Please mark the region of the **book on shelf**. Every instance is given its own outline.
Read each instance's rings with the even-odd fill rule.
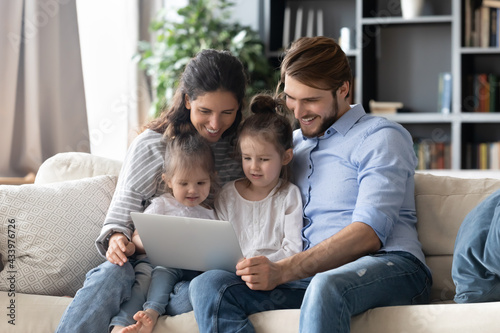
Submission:
[[[475,111],[478,112],[485,112],[489,111],[490,89],[490,84],[488,80],[488,74],[482,73],[477,75],[475,82],[475,93],[477,97],[478,101]]]
[[[490,46],[490,35],[488,32],[490,28],[490,8],[485,6],[480,7],[479,20],[479,25],[478,29],[479,35],[479,46],[482,47],[486,47]]]
[[[464,111],[469,112],[499,112],[500,102],[499,83],[500,85],[499,75],[492,73],[478,73],[467,75],[465,79],[463,102]]]
[[[489,47],[497,47],[499,46],[498,41],[498,14],[500,14],[500,9],[496,9],[492,8],[490,11],[490,23],[489,21],[490,26],[489,28],[490,30],[488,44]]]
[[[296,12],[295,29],[295,40],[296,40],[303,36],[302,34],[302,30],[303,12],[303,8],[301,7],[299,7]]]
[[[415,153],[418,159],[417,170],[444,169],[451,169],[451,144],[448,142],[437,142],[427,139],[420,139],[416,138],[418,139],[414,139],[414,145],[413,145]]]
[[[488,144],[486,143],[480,143],[479,146],[479,150],[478,159],[479,169],[483,170],[488,169],[488,157],[489,159],[488,152]]]
[[[479,169],[484,170],[493,169],[498,170],[500,167],[500,142],[481,142],[477,143],[467,143],[465,151],[465,169]]]
[[[497,75],[490,73],[488,76],[488,80],[490,88],[489,109],[490,112],[497,112],[500,110],[498,109],[499,103],[499,87],[498,87],[500,83]]]
[[[465,0],[464,11],[463,10],[464,14],[463,13],[464,19],[464,39],[463,44],[465,47],[469,47],[473,45],[471,33],[472,33],[472,13],[471,15],[472,9],[472,0]]]
[[[500,14],[500,7],[498,0],[464,0],[464,38],[463,45],[466,47],[500,47],[500,26],[499,22]]]
[[[489,169],[493,169],[496,170],[500,169],[500,142],[496,142],[494,143],[490,143],[489,148],[489,157],[490,155],[489,164]]]
[[[445,114],[449,114],[451,111],[451,107],[452,85],[452,76],[450,72],[439,73],[438,84],[438,112]]]
[[[480,26],[478,27],[480,42],[479,46],[484,48],[485,47],[489,47],[489,43],[490,35],[489,31],[490,25],[490,8],[483,5],[480,9],[479,17]]]
[[[290,36],[291,16],[291,8],[287,5],[284,10],[283,29],[282,45],[283,49],[289,48],[288,47],[290,43]]]
[[[293,12],[292,7],[284,1],[277,1],[278,6],[281,2],[283,6],[283,21],[281,43],[281,49],[285,49],[290,46],[290,43],[304,36],[310,37],[323,35],[323,9],[315,9],[299,7]],[[277,6],[274,2],[271,2],[271,10]],[[292,35],[292,30],[294,30],[294,35]],[[274,10],[278,12],[279,8]],[[274,16],[272,21],[274,21]]]
[[[402,109],[404,105],[403,104],[402,102],[384,102],[372,100],[370,100],[369,103],[370,112],[373,114],[393,114],[397,113],[398,109]]]

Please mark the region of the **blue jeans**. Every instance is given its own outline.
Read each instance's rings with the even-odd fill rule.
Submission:
[[[149,290],[152,272],[152,267],[149,261],[146,257],[143,257],[139,260],[129,259],[134,267],[135,277],[135,281],[133,284],[130,295],[127,300],[123,302],[118,313],[110,320],[110,327],[117,326],[128,326],[134,324],[136,321],[132,318],[136,313],[142,309],[142,306],[146,300],[146,295]]]
[[[170,294],[173,290],[176,283],[182,280],[183,275],[183,271],[180,269],[166,268],[162,266],[156,266],[153,270],[151,278],[151,282],[147,296],[147,300],[143,306],[143,310],[152,309],[161,315],[165,313],[166,307],[169,302]]]
[[[350,332],[350,317],[375,307],[409,304],[418,304],[428,302],[431,283],[431,275],[425,266],[411,254],[404,252],[390,252],[366,256],[336,269],[317,274],[311,279],[306,279],[281,285],[272,291],[251,291],[236,275],[223,271],[209,271],[197,277],[191,282],[190,297],[201,333],[210,332],[254,332],[254,328],[247,316],[260,311],[290,308],[301,308],[300,321],[300,332]]]
[[[179,269],[167,268],[160,266],[156,266],[153,270],[149,289],[147,293],[147,301],[143,304],[143,309],[153,309],[161,315],[167,312],[172,315],[178,314],[179,310],[183,311],[180,313],[191,311],[192,308],[189,302],[187,293],[189,282],[192,278],[200,274],[201,272]],[[174,308],[168,306],[171,302],[169,301],[175,289],[176,300],[174,303]],[[184,285],[185,286],[182,303],[180,300],[179,296],[179,287]],[[179,284],[180,280],[184,283]],[[182,309],[179,308],[179,307],[186,307]]]
[[[66,309],[61,319],[56,332],[61,333],[73,332],[77,333],[100,332],[108,332],[110,320],[120,309],[120,304],[130,298],[132,287],[135,280],[134,268],[130,261],[121,266],[115,265],[106,260],[105,262],[88,272],[83,287],[76,294],[73,300]]]
[[[124,304],[126,313],[134,314],[142,308],[146,294],[144,293],[143,299],[138,302],[126,305],[131,298],[132,290],[136,292],[145,288],[132,288],[136,280],[136,276],[144,282],[144,266],[139,264],[144,264],[144,260],[135,260],[131,258],[121,267],[106,261],[97,267],[88,272],[83,286],[76,294],[73,300],[64,312],[56,332],[60,333],[73,332],[77,333],[100,332],[109,332],[112,318],[120,316],[120,305]],[[175,315],[191,311],[192,307],[189,301],[188,294],[189,283],[182,281],[176,284],[170,298],[166,313],[170,315]],[[133,318],[130,324],[134,323]],[[129,320],[123,324],[128,324]],[[133,269],[137,268],[137,272]]]
[[[247,317],[251,314],[270,310],[296,308],[300,308],[309,279],[291,282],[279,286],[271,291],[251,291],[238,275],[224,270],[210,270],[193,279],[190,284],[189,294],[194,310],[195,317],[201,333],[208,332],[254,332],[253,325]]]

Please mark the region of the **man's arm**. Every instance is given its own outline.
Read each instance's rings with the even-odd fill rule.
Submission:
[[[381,243],[378,237],[372,228],[364,223],[358,222],[354,222],[343,229],[339,232],[315,246],[305,251],[273,263],[263,256],[245,259],[238,263],[236,274],[240,276],[246,283],[250,289],[257,290],[272,290],[277,286],[284,283],[312,276],[317,273],[332,269],[353,261],[367,254],[375,252],[380,249]]]

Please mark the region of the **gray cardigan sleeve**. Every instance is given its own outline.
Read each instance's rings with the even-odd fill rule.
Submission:
[[[105,256],[108,246],[109,239],[111,235],[118,232],[123,234],[130,240],[135,228],[130,217],[130,212],[135,211],[143,212],[145,203],[154,196],[163,193],[162,186],[159,186],[161,182],[161,175],[164,161],[165,145],[161,134],[155,132],[150,130],[146,130],[137,137],[132,143],[128,151],[123,164],[112,200],[100,234],[96,242],[97,249],[102,256]]]

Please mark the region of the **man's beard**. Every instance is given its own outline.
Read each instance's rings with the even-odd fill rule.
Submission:
[[[339,111],[339,107],[337,99],[335,95],[334,98],[332,107],[332,111],[330,115],[322,119],[321,123],[318,129],[310,131],[304,130],[304,129],[301,124],[301,130],[303,135],[310,138],[322,136],[324,133],[337,119]]]

